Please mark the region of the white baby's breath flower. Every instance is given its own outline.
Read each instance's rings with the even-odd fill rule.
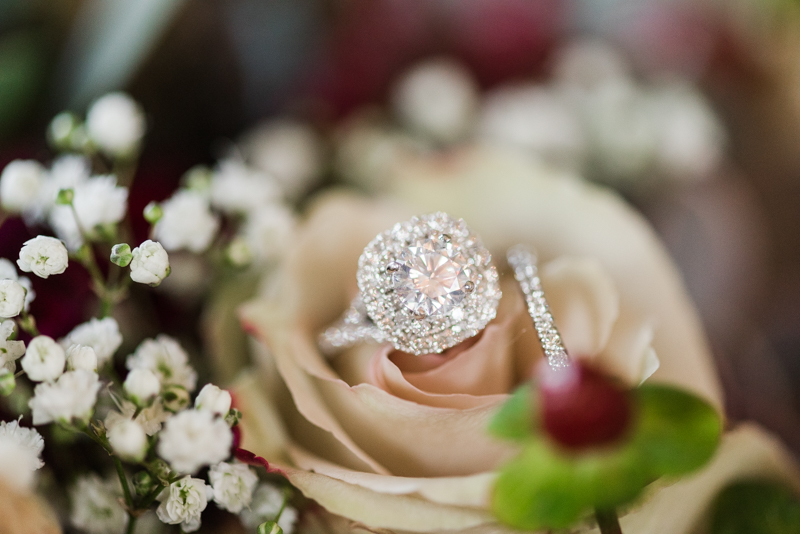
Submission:
[[[395,88],[393,96],[393,106],[400,119],[410,127],[438,141],[451,142],[464,135],[468,129],[473,118],[478,102],[478,87],[468,70],[452,60],[441,58],[427,61],[414,67],[404,75]]]
[[[127,514],[119,503],[122,493],[120,485],[116,478],[101,479],[98,475],[92,473],[80,477],[70,491],[71,510],[70,519],[73,526],[89,534],[121,534],[125,531],[128,521]]]
[[[64,338],[59,341],[63,348],[68,348],[73,345],[82,345],[91,347],[95,352],[98,368],[102,366],[111,359],[113,355],[122,343],[122,338],[117,321],[110,317],[100,319],[94,318],[77,326]]]
[[[128,157],[134,154],[139,148],[145,129],[144,115],[140,106],[127,94],[119,92],[113,92],[105,95],[94,102],[87,113],[86,122],[87,131],[90,138],[104,153],[114,157]]]
[[[6,258],[0,258],[0,279],[7,279],[17,281],[18,279],[18,274],[16,268],[12,262]]]
[[[141,425],[134,421],[126,419],[108,429],[107,435],[110,444],[115,453],[121,458],[128,461],[137,462],[141,461],[144,457],[147,451],[147,436]]]
[[[230,393],[212,384],[207,384],[202,388],[195,401],[195,409],[208,411],[214,414],[224,416],[230,411],[232,399]]]
[[[196,386],[197,374],[188,362],[188,355],[178,343],[177,341],[170,337],[162,334],[155,339],[149,339],[142,342],[133,354],[129,356],[126,362],[127,368],[131,370],[139,368],[147,369],[153,372],[159,377],[162,387],[168,385],[175,385],[183,387],[189,391],[193,391]]]
[[[212,178],[211,187],[211,202],[213,206],[225,212],[245,214],[255,211],[268,203],[277,199],[280,195],[279,189],[273,178],[255,169],[247,167],[244,163],[231,159],[220,162]]]
[[[502,87],[491,91],[485,99],[478,122],[477,131],[479,138],[486,142],[525,150],[537,155],[549,162],[573,167],[582,163],[586,149],[586,141],[579,110],[559,92],[534,84]]]
[[[19,421],[0,421],[0,478],[8,485],[19,490],[28,490],[32,488],[35,477],[35,472],[45,464],[41,459],[41,454],[44,447],[44,441],[40,434],[34,429],[20,426]]]
[[[61,274],[66,270],[68,263],[68,252],[63,242],[58,239],[47,236],[40,235],[25,242],[20,251],[19,258],[16,263],[23,272],[32,272],[38,276],[45,279],[52,275]]]
[[[31,380],[36,381],[53,381],[63,374],[66,360],[64,349],[50,337],[41,335],[32,339],[28,345],[25,355],[21,361],[21,366]]]
[[[43,178],[44,168],[38,162],[30,160],[14,160],[7,165],[0,176],[0,206],[9,213],[23,213],[34,208],[39,194]]]
[[[241,148],[247,160],[255,167],[273,177],[280,185],[286,197],[294,199],[306,192],[314,180],[320,175],[323,159],[323,147],[318,135],[309,125],[289,119],[278,119],[264,123],[250,132],[241,143]]]
[[[284,251],[289,242],[295,226],[294,216],[290,210],[281,204],[271,203],[251,213],[248,217],[243,230],[244,237],[254,259],[261,262],[265,262],[275,259]]]
[[[250,506],[242,510],[239,516],[243,525],[249,529],[256,529],[262,522],[274,520],[284,505],[285,497],[284,492],[274,484],[264,482],[260,484],[254,492]],[[292,507],[287,505],[283,509],[278,524],[285,534],[292,534],[297,517],[297,511]]]
[[[258,478],[254,471],[245,464],[238,463],[232,464],[223,462],[211,467],[207,476],[213,489],[213,499],[221,508],[233,513],[238,513],[244,508],[250,505],[254,488],[258,482]]]
[[[66,352],[67,364],[67,370],[74,370],[80,369],[95,372],[97,371],[97,359],[95,351],[92,347],[78,344],[74,344],[69,347]]]
[[[25,304],[26,290],[19,282],[11,280],[0,280],[0,317],[9,318],[17,316],[23,309]]]
[[[74,419],[85,420],[91,416],[98,392],[101,386],[97,373],[81,370],[64,372],[55,382],[38,384],[34,390],[34,397],[30,399],[28,404],[32,411],[34,425],[46,424],[56,420],[68,423]]]
[[[58,235],[66,242],[70,249],[77,249],[82,243],[82,232],[91,239],[97,238],[97,227],[116,224],[124,218],[127,208],[128,189],[117,185],[117,179],[112,174],[92,177],[78,184],[74,188],[73,206],[55,206],[50,213],[50,223]]]
[[[230,449],[232,442],[232,432],[223,419],[216,417],[210,412],[191,409],[179,413],[167,420],[160,435],[157,450],[158,454],[169,463],[172,468],[178,472],[192,474],[203,466],[217,463],[226,459],[230,454]]]
[[[32,212],[32,219],[37,222],[46,219],[55,205],[59,191],[63,189],[75,189],[78,185],[89,179],[91,172],[91,165],[88,159],[80,155],[68,154],[59,157],[53,161],[50,169],[46,172],[35,207]]]
[[[207,506],[209,488],[203,480],[187,476],[169,485],[167,489],[160,494],[158,498],[161,503],[156,512],[159,519],[165,524],[180,524],[183,532],[193,532],[200,528],[201,520],[201,514]]]
[[[15,322],[11,320],[3,320],[0,324],[0,368],[5,369],[12,373],[16,372],[16,360],[20,358],[25,352],[25,346],[23,341],[8,339],[14,335],[15,326]]]
[[[141,406],[148,404],[159,392],[161,388],[161,384],[159,378],[154,372],[149,369],[143,368],[134,368],[128,374],[123,384],[123,388],[134,403]]]
[[[208,198],[201,193],[191,190],[180,190],[169,199],[161,204],[163,214],[154,227],[154,237],[169,251],[184,249],[197,253],[202,252],[208,248],[219,227],[219,219],[210,211]]]
[[[135,419],[133,417],[137,410],[136,405],[128,401],[122,401],[120,404],[120,412],[110,411],[103,422],[108,430],[121,422],[133,420],[142,427],[144,431],[148,436],[152,436],[160,431],[163,423],[169,418],[171,414],[164,410],[162,403],[159,401],[154,402],[146,408],[141,409]]]
[[[133,281],[146,284],[153,286],[160,284],[162,280],[168,276],[170,272],[170,268],[168,255],[164,248],[160,243],[151,240],[147,240],[139,246],[133,249],[132,254],[133,257],[130,264],[131,271],[130,276]]]

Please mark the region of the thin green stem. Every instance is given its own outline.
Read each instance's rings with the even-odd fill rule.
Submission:
[[[128,525],[126,530],[126,534],[132,534],[135,532],[135,528],[136,524],[138,518],[134,515],[130,513],[129,514],[128,513],[129,517]]]
[[[595,509],[595,515],[601,534],[622,534],[621,528],[616,511],[617,510],[613,509]]]
[[[156,499],[165,488],[163,484],[159,483],[152,491],[145,496],[139,504],[139,508],[144,509],[148,508]]]
[[[129,515],[133,510],[134,506],[133,501],[128,484],[127,477],[125,474],[122,464],[120,460],[117,456],[112,454],[112,459],[114,463],[120,482],[122,486],[125,499],[127,505],[129,510]]]

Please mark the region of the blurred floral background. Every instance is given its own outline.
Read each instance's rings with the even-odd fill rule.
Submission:
[[[148,228],[140,214],[149,200],[165,201],[198,163],[214,168],[219,160],[240,160],[279,179],[289,206],[301,210],[314,190],[347,183],[370,193],[382,192],[399,162],[410,155],[445,154],[473,144],[497,145],[527,154],[617,190],[649,220],[669,249],[701,314],[724,387],[729,420],[753,419],[782,437],[795,454],[800,454],[800,87],[800,6],[790,1],[574,0],[220,0],[212,3],[177,0],[0,0],[0,167],[17,158],[49,159],[44,132],[54,115],[65,109],[83,114],[90,103],[107,92],[124,89],[146,110],[147,136],[129,199],[134,231],[144,240]],[[220,361],[220,348],[197,328],[213,307],[197,295],[211,290],[203,263],[172,257],[173,275],[133,322],[144,336],[158,328],[182,339],[192,353],[207,356],[195,362],[204,378],[231,380],[241,362]],[[62,279],[33,281],[39,298],[31,305],[43,331],[55,337],[66,335],[96,304],[82,270],[72,267]],[[14,258],[23,242],[34,234],[18,219],[8,219],[0,230],[0,255]],[[257,282],[246,276],[235,280],[243,301]],[[265,255],[280,254],[279,243]]]

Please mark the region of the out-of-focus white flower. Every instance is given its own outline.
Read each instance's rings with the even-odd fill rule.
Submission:
[[[289,119],[278,119],[264,123],[250,132],[241,143],[241,148],[246,160],[256,168],[275,178],[280,185],[286,197],[294,199],[303,194],[320,174],[323,161],[323,149],[321,140],[315,131],[307,124]]]
[[[478,136],[488,142],[531,151],[549,162],[572,167],[581,164],[586,152],[586,141],[579,111],[559,93],[538,85],[527,85],[502,87],[488,94],[483,105],[477,127]]]
[[[161,388],[160,380],[156,374],[149,369],[143,368],[134,368],[128,374],[123,384],[123,388],[134,403],[141,406],[148,404],[159,392]]]
[[[18,274],[16,268],[13,263],[9,260],[5,258],[0,258],[0,279],[18,280]]]
[[[164,213],[154,228],[154,236],[168,251],[184,249],[197,253],[204,251],[210,244],[219,227],[219,219],[210,211],[208,199],[200,192],[189,190],[180,190],[169,199],[160,205]]]
[[[44,447],[44,441],[41,435],[34,429],[20,426],[18,421],[0,421],[0,479],[9,486],[22,490],[31,490],[35,477],[35,472],[45,464],[41,459],[41,454]]]
[[[16,372],[16,360],[20,358],[25,352],[25,346],[23,341],[8,339],[14,334],[15,326],[15,322],[11,320],[3,320],[0,324],[0,367],[5,369],[12,373]]]
[[[152,436],[160,431],[163,423],[169,418],[171,414],[165,411],[160,401],[154,402],[149,406],[141,410],[134,420],[133,416],[137,410],[136,406],[133,402],[122,401],[120,407],[120,412],[110,411],[103,422],[108,430],[121,422],[133,420],[142,427],[144,431],[148,436]]]
[[[107,435],[110,444],[115,453],[121,458],[128,461],[137,462],[141,461],[144,457],[147,451],[147,436],[141,425],[134,421],[126,419],[108,429]]]
[[[27,272],[32,272],[38,276],[45,279],[52,275],[61,274],[66,270],[68,263],[68,252],[63,242],[58,239],[51,237],[40,235],[25,242],[21,249],[17,264],[22,271]]]
[[[284,505],[285,497],[284,493],[281,489],[270,483],[261,483],[255,491],[250,506],[242,510],[239,516],[244,526],[250,529],[256,529],[262,522],[274,520]],[[293,507],[286,505],[277,524],[283,529],[284,534],[292,534],[297,517],[297,512]]]
[[[144,115],[140,106],[128,95],[120,92],[114,92],[103,96],[94,102],[88,110],[86,120],[87,131],[90,138],[104,153],[114,157],[126,157],[135,153],[139,148],[145,129]]]
[[[55,380],[63,374],[66,360],[64,349],[54,340],[47,336],[41,335],[34,338],[29,342],[25,355],[21,361],[21,366],[31,380],[36,381],[51,381]]]
[[[438,141],[451,142],[463,136],[469,128],[478,104],[478,87],[469,71],[459,64],[450,59],[440,58],[427,61],[414,67],[402,77],[395,87],[392,97],[393,108],[401,120],[411,128]]]
[[[199,410],[205,410],[217,415],[225,416],[230,410],[232,401],[230,393],[212,384],[207,384],[202,388],[195,401],[195,408]]]
[[[60,344],[66,349],[73,345],[82,345],[91,347],[95,352],[98,367],[102,367],[113,355],[122,343],[122,338],[117,321],[110,317],[101,319],[93,318],[88,321],[77,326],[64,338],[60,340]]]
[[[34,221],[44,220],[54,207],[59,191],[63,189],[74,189],[80,184],[89,179],[91,172],[91,165],[88,159],[80,155],[69,154],[61,156],[54,160],[50,168],[45,174],[36,205],[31,214]]]
[[[44,173],[44,167],[34,160],[14,160],[7,165],[0,176],[0,206],[9,213],[23,213],[34,208],[40,191]]]
[[[279,198],[280,192],[277,184],[272,177],[265,174],[258,170],[248,167],[240,161],[229,159],[220,162],[212,178],[210,192],[212,205],[225,212],[246,214],[254,211]]]
[[[13,280],[0,280],[0,317],[8,318],[17,316],[24,308],[26,292],[24,288],[20,283]]]
[[[155,339],[149,339],[142,342],[133,354],[129,356],[126,362],[127,368],[131,370],[139,368],[147,369],[155,373],[159,378],[162,386],[173,385],[181,386],[190,392],[195,389],[197,376],[195,370],[188,364],[188,355],[178,343],[177,341],[170,337],[162,334]]]
[[[585,116],[593,158],[604,180],[619,184],[641,175],[653,162],[658,140],[658,122],[650,95],[630,81],[624,80],[616,80],[604,84],[589,95],[585,104]]]
[[[285,250],[291,238],[295,225],[294,217],[291,211],[282,204],[272,203],[251,213],[248,217],[243,229],[243,234],[253,259],[260,262],[266,262],[276,258]]]
[[[34,425],[46,424],[55,421],[62,421],[68,423],[73,419],[86,420],[91,416],[98,392],[101,386],[97,373],[82,370],[64,372],[55,382],[41,383],[34,388],[34,397],[30,399],[28,404],[32,411]]]
[[[562,47],[556,53],[556,58],[553,72],[555,80],[564,89],[592,90],[605,83],[614,80],[629,78],[631,69],[627,61],[619,51],[608,43],[594,39],[577,40]]]
[[[89,534],[121,534],[125,531],[128,521],[127,514],[119,503],[119,499],[122,495],[121,488],[117,479],[111,478],[104,480],[97,475],[93,473],[79,477],[70,492],[71,508],[70,520],[73,526]]]
[[[97,359],[95,351],[92,347],[78,344],[74,344],[69,347],[66,352],[67,364],[67,370],[74,370],[80,369],[95,372],[97,371]]]
[[[18,421],[0,421],[0,478],[5,484],[19,490],[31,490],[36,477],[36,470],[45,465],[41,457],[44,444],[42,437],[36,430],[20,426]]]
[[[667,175],[678,180],[690,181],[705,178],[717,167],[722,159],[725,141],[725,131],[716,115],[702,95],[693,86],[682,83],[672,83],[656,90],[654,95],[656,111],[659,118],[659,139],[656,156],[657,163]]]
[[[203,480],[187,476],[175,482],[159,495],[158,499],[161,503],[156,512],[159,519],[165,524],[180,524],[183,532],[193,532],[200,528],[201,520],[201,513],[205,510],[208,500],[208,494],[210,489]]]
[[[82,243],[82,231],[92,240],[97,234],[96,227],[116,224],[124,218],[127,208],[128,189],[117,185],[117,179],[113,174],[92,177],[78,184],[74,188],[73,207],[57,205],[50,211],[50,223],[58,235],[66,242],[70,249],[77,249]]]
[[[167,420],[160,435],[157,450],[158,454],[169,463],[172,468],[178,472],[192,474],[205,465],[215,464],[224,460],[230,455],[230,449],[232,442],[232,432],[223,419],[214,416],[211,412],[191,409],[179,413]]]
[[[222,462],[211,467],[207,476],[213,489],[213,500],[222,508],[233,513],[238,513],[251,503],[254,489],[258,481],[257,475],[245,464],[238,463],[234,464]]]
[[[160,284],[162,280],[168,276],[170,272],[169,257],[163,246],[159,243],[151,240],[146,240],[140,246],[133,249],[132,253],[133,257],[130,264],[131,271],[130,276],[133,281],[146,284],[153,286]]]

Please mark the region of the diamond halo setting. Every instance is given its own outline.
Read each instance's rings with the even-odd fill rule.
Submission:
[[[491,261],[490,253],[462,219],[455,219],[439,211],[429,215],[417,216],[382,233],[369,243],[360,257],[357,278],[361,298],[367,314],[384,339],[400,350],[414,354],[439,353],[479,333],[495,316],[501,294],[497,272]]]

